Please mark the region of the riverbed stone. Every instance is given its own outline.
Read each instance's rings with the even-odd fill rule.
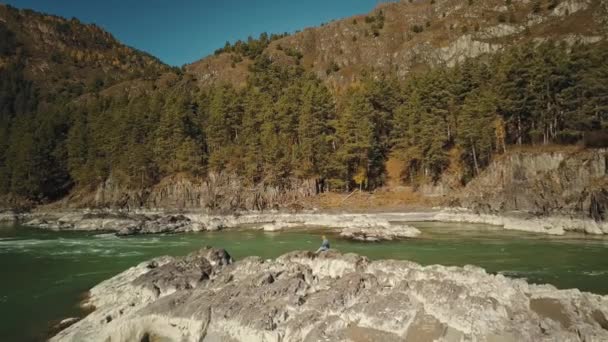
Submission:
[[[119,229],[116,235],[121,236],[152,234],[181,233],[195,230],[193,222],[188,218],[182,215],[162,215],[164,216],[152,217],[147,217],[140,221],[134,224],[127,225]]]
[[[384,241],[390,241],[400,239],[413,238],[418,236],[422,233],[417,228],[407,225],[389,225],[379,227],[372,227],[368,226],[362,227],[351,227],[345,228],[340,231],[340,236],[344,238],[359,241],[371,242]]]
[[[18,219],[18,214],[15,212],[11,210],[6,210],[0,209],[0,223],[15,223]]]
[[[412,262],[389,260],[372,261],[362,256],[331,251],[317,254],[303,251],[292,252],[272,260],[250,257],[234,263],[225,250],[205,248],[184,258],[162,257],[143,263],[91,288],[89,303],[97,308],[86,317],[53,337],[50,341],[133,341],[152,340],[177,341],[410,341],[608,341],[606,315],[608,311],[608,297],[572,290],[558,290],[552,286],[527,284],[524,280],[489,274],[479,267],[422,266]]]

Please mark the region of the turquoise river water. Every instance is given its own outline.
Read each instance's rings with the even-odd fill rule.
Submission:
[[[37,341],[45,339],[52,324],[64,318],[81,314],[78,304],[85,292],[97,283],[145,260],[162,255],[184,255],[206,245],[225,248],[237,260],[250,255],[272,258],[293,250],[315,250],[319,245],[322,231],[300,230],[277,233],[243,230],[209,233],[118,238],[110,234],[86,233],[61,233],[11,226],[0,226],[0,341]],[[344,252],[354,252],[376,259],[406,259],[425,264],[463,265],[470,264],[483,267],[489,272],[501,273],[509,276],[526,278],[530,282],[552,284],[560,288],[574,288],[608,295],[608,239],[581,235],[554,237],[507,231],[483,225],[432,223],[413,223],[424,232],[420,239],[395,242],[373,243],[361,243],[346,241],[330,235],[332,247]]]

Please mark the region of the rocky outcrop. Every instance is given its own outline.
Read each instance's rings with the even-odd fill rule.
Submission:
[[[50,230],[101,231],[113,231],[120,235],[191,232],[196,231],[213,231],[247,226],[252,229],[259,229],[267,231],[278,231],[294,228],[322,228],[340,231],[351,228],[372,230],[393,229],[410,232],[413,237],[414,232],[411,227],[402,225],[396,222],[415,221],[426,221],[433,220],[437,212],[431,211],[422,212],[359,214],[347,213],[330,213],[308,212],[296,213],[274,212],[255,212],[237,213],[229,215],[211,215],[193,211],[178,214],[165,211],[135,211],[131,212],[114,210],[74,210],[72,211],[45,211],[22,214],[18,217],[25,225]]]
[[[526,213],[542,220],[546,217],[557,217],[575,220],[593,220],[600,226],[600,230],[606,231],[604,223],[608,217],[608,150],[598,149],[566,152],[518,152],[510,153],[496,160],[479,176],[469,183],[465,189],[457,196],[456,205],[470,209],[477,213],[490,214]]]
[[[552,235],[563,235],[569,232],[600,235],[604,234],[608,234],[608,222],[604,221],[599,221],[589,218],[580,218],[561,215],[544,216],[540,215],[536,215],[524,212],[514,212],[495,214],[483,213],[474,211],[464,208],[450,208],[439,211],[435,216],[433,220],[447,222],[474,223],[486,224],[503,227],[505,229]]]
[[[469,58],[474,58],[484,54],[495,52],[501,48],[501,46],[497,44],[492,44],[482,41],[474,40],[472,35],[464,35],[447,46],[437,49],[435,59],[446,64],[451,67],[463,62]]]
[[[134,212],[102,211],[37,212],[25,214],[19,214],[16,218],[27,226],[53,230],[94,231],[110,231],[120,235],[128,235],[212,231],[245,227],[267,231],[281,231],[291,229],[322,229],[340,234],[345,238],[366,241],[387,240],[416,237],[420,232],[414,228],[404,224],[404,222],[427,222],[431,221],[446,222],[481,223],[504,227],[506,229],[556,235],[562,235],[569,231],[590,234],[608,234],[608,222],[595,220],[589,217],[575,217],[560,215],[545,216],[522,212],[486,213],[465,208],[445,208],[416,212],[380,213],[366,214],[305,212],[299,213],[265,212],[252,212],[227,215],[211,215],[194,212],[175,213],[159,211],[138,211]],[[594,207],[596,211],[601,212],[603,207]],[[599,205],[603,199],[593,200]]]
[[[145,234],[176,233],[187,232],[191,231],[202,230],[198,226],[185,216],[181,215],[172,215],[168,216],[161,216],[157,218],[149,219],[141,221],[139,224],[122,227],[117,233],[118,236],[138,235]]]
[[[476,34],[476,37],[480,39],[485,39],[500,38],[510,36],[522,32],[525,28],[525,27],[513,25],[505,24],[497,24],[499,25],[488,27],[483,31]]]
[[[31,215],[23,224],[38,228],[60,231],[59,230],[65,231],[69,230],[80,231],[113,231],[120,236],[150,234],[173,233],[178,233],[204,230],[199,224],[182,215],[162,214],[147,214],[112,212],[83,212],[76,211],[72,212],[56,212],[36,214]]]
[[[585,341],[603,341],[608,339],[608,297],[572,290],[558,290],[548,285],[531,285],[522,280],[509,279],[501,275],[492,275],[477,267],[422,266],[406,261],[385,260],[372,262],[361,256],[330,251],[316,255],[310,252],[293,252],[270,261],[252,257],[231,264],[222,250],[204,249],[183,259],[164,257],[140,264],[94,287],[86,304],[95,306],[95,310],[86,317],[53,337],[50,341],[278,341]]]
[[[379,241],[390,241],[400,239],[413,238],[418,236],[422,233],[417,228],[406,225],[390,225],[382,227],[351,227],[343,229],[340,233],[341,237],[353,240],[360,241],[374,242]]]
[[[581,11],[588,9],[591,4],[591,0],[567,0],[562,2],[554,8],[551,14],[553,16],[566,16]]]
[[[73,194],[56,206],[69,207],[107,208],[132,210],[143,208],[161,208],[166,210],[177,209],[203,209],[215,212],[232,212],[240,210],[262,210],[284,208],[294,205],[301,199],[315,195],[317,191],[317,185],[314,180],[304,180],[292,179],[286,180],[285,185],[281,187],[268,186],[261,184],[249,187],[242,183],[242,179],[235,175],[210,173],[205,179],[194,179],[178,175],[165,179],[153,187],[142,189],[131,189],[122,185],[111,178],[99,186],[93,191],[88,190]]]

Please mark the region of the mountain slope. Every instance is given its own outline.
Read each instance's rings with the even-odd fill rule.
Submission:
[[[65,142],[73,121],[73,110],[88,98],[94,98],[117,87],[124,89],[140,89],[163,78],[162,74],[171,74],[171,69],[154,57],[121,44],[108,33],[96,26],[83,24],[76,19],[69,20],[28,10],[19,10],[7,5],[0,4],[0,193],[24,196],[31,199],[52,198],[65,193],[73,184],[65,166],[66,146]],[[114,98],[130,93],[114,91]]]
[[[360,77],[362,71],[371,70],[390,72],[403,78],[413,71],[423,69],[427,66],[446,65],[451,66],[468,58],[498,51],[506,47],[531,41],[538,42],[546,40],[564,41],[571,45],[574,41],[594,42],[605,38],[607,33],[608,2],[604,0],[563,0],[559,1],[497,0],[472,1],[466,0],[412,0],[382,4],[366,16],[361,16],[335,21],[319,27],[306,29],[301,32],[271,42],[265,50],[273,59],[286,64],[298,63],[329,83],[343,86]],[[248,58],[240,58],[234,53],[223,53],[208,57],[187,66],[186,70],[197,78],[202,86],[218,82],[228,82],[237,85],[245,83],[250,62]]]
[[[112,35],[95,25],[86,25],[75,19],[68,20],[55,16],[37,13],[30,10],[19,10],[9,6],[0,4],[0,32],[6,37],[3,42],[7,45],[0,52],[0,66],[20,65],[26,79],[34,82],[43,97],[52,94],[69,98],[100,89],[118,82],[143,76],[156,77],[159,73],[168,71],[170,68],[152,56],[119,43]]]

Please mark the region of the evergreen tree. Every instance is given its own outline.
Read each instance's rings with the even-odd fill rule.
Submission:
[[[373,142],[374,127],[371,118],[373,114],[373,108],[362,89],[358,88],[354,88],[349,90],[346,96],[346,103],[342,113],[338,118],[336,133],[339,143],[339,147],[336,154],[336,158],[340,161],[342,168],[337,176],[343,181],[347,191],[354,182],[361,189],[367,186],[370,162],[369,157]]]
[[[332,133],[329,124],[334,117],[334,107],[332,98],[327,88],[318,81],[313,80],[306,83],[304,87],[301,101],[302,105],[299,117],[297,137],[298,136],[298,175],[303,178],[314,178],[321,179],[326,177],[328,170],[326,170],[327,163],[331,156],[330,136]]]
[[[457,137],[457,143],[464,151],[462,156],[467,167],[468,165],[468,174],[474,176],[479,174],[481,169],[489,164],[492,155],[495,149],[496,135],[494,123],[497,117],[496,110],[496,96],[490,91],[479,90],[469,96],[461,109],[459,116],[459,131]]]

